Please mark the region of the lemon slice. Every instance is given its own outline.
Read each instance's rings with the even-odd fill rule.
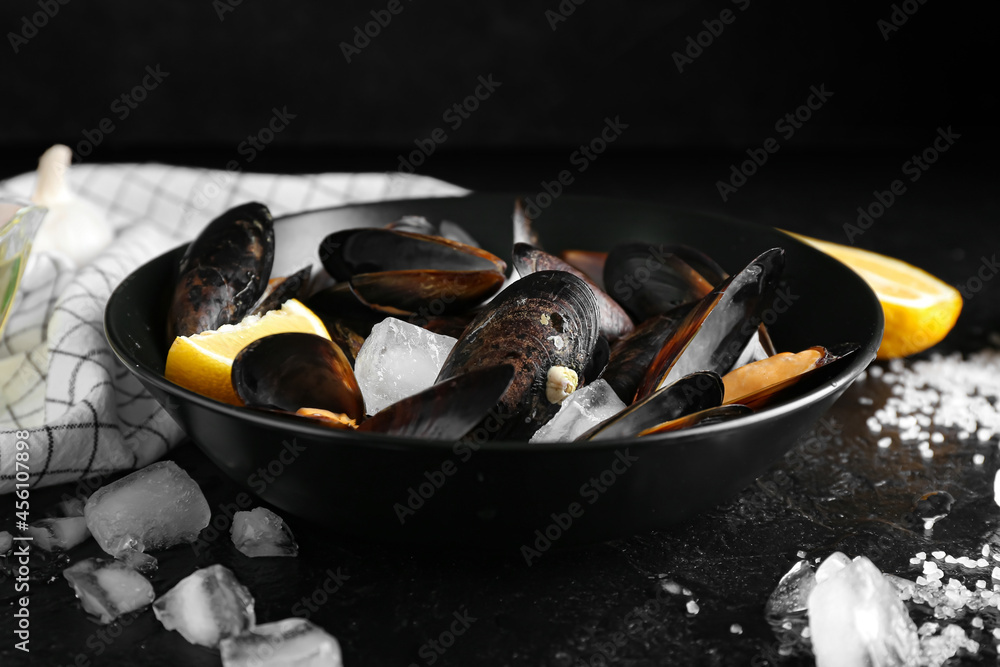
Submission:
[[[319,317],[295,298],[285,302],[280,309],[270,311],[261,316],[248,316],[239,323],[189,336],[180,336],[175,339],[168,352],[164,375],[166,379],[204,396],[234,405],[243,405],[230,383],[233,359],[246,346],[257,339],[273,334],[291,332],[312,333],[330,339],[328,332]]]
[[[789,235],[841,261],[861,276],[874,291],[883,308],[885,319],[885,331],[876,358],[885,359],[904,357],[928,349],[942,340],[953,327],[961,311],[963,298],[957,290],[926,272],[905,262],[869,251],[820,240],[784,231]]]

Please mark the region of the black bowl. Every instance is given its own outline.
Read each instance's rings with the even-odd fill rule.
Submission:
[[[766,248],[785,247],[784,311],[769,327],[778,349],[797,351],[813,345],[860,344],[860,349],[835,377],[794,400],[727,423],[641,439],[565,444],[490,442],[472,446],[329,430],[300,420],[229,406],[190,392],[164,379],[166,303],[182,246],[151,261],[126,278],[107,302],[105,325],[111,348],[208,456],[233,479],[283,511],[326,524],[346,534],[382,540],[444,544],[527,545],[534,549],[603,540],[668,526],[734,496],[798,441],[874,358],[884,326],[882,310],[872,291],[857,275],[837,261],[773,229],[648,203],[564,196],[541,213],[536,224],[547,247],[604,250],[627,240],[686,243],[710,254],[729,272],[737,271]],[[333,229],[382,225],[408,214],[458,222],[498,256],[509,256],[513,196],[491,195],[400,201],[319,210],[281,218],[276,224],[276,275],[318,259],[318,242]]]

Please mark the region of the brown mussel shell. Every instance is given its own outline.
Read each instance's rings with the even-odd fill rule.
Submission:
[[[559,404],[548,401],[546,390],[549,369],[556,366],[568,368],[578,375],[581,387],[586,381],[584,373],[598,338],[597,303],[589,286],[574,275],[560,271],[542,271],[519,279],[498,295],[471,322],[446,359],[437,380],[445,380],[473,370],[506,364],[514,366],[515,378],[498,403],[499,424],[490,434],[491,438],[527,439],[559,410]]]
[[[665,313],[649,318],[627,336],[619,340],[611,347],[609,360],[602,376],[609,384],[622,401],[629,405],[634,399],[640,384],[655,356],[675,330],[677,326],[692,309],[694,304],[685,304]]]
[[[501,398],[513,379],[514,371],[508,364],[472,371],[438,383],[418,393],[392,404],[370,417],[359,426],[358,430],[389,435],[441,440],[459,440],[484,419]]]
[[[636,396],[638,400],[690,373],[707,370],[722,374],[728,372],[752,337],[756,335],[761,321],[761,314],[770,304],[784,265],[784,251],[778,247],[761,254],[736,275],[730,277],[699,302],[677,327],[675,332],[658,352],[641,383]]]
[[[248,314],[253,315],[262,315],[272,310],[278,309],[289,299],[298,298],[306,291],[311,277],[312,267],[307,266],[291,275],[269,280],[264,293]]]
[[[617,414],[581,435],[577,440],[596,440],[634,437],[647,430],[692,413],[698,412],[721,405],[724,391],[722,381],[718,374],[710,371],[693,373],[659,390],[642,400],[630,405]]]
[[[817,347],[823,351],[823,355],[809,370],[761,389],[738,399],[740,405],[744,405],[754,410],[758,410],[773,404],[794,399],[831,380],[843,369],[844,364],[849,363],[853,356],[861,347],[855,344],[839,344],[829,348]]]
[[[513,250],[513,262],[516,270],[521,277],[543,270],[555,270],[569,272],[581,279],[590,287],[598,304],[600,333],[611,343],[630,333],[634,328],[633,322],[622,308],[584,273],[557,257],[526,243],[515,243]]]
[[[346,414],[349,418],[359,421],[365,417],[363,398],[350,364],[339,346],[321,336],[305,333],[280,333],[261,338],[247,345],[234,359],[231,377],[234,390],[247,406],[295,412],[305,407]]]
[[[702,298],[727,277],[721,267],[705,254],[687,246],[674,244],[626,243],[617,246],[610,251],[604,266],[604,284],[607,291],[625,310],[635,322],[642,322],[649,318]]]
[[[477,241],[463,228],[457,224],[444,219],[436,225],[423,216],[405,216],[395,222],[385,225],[383,229],[408,232],[433,236],[438,236],[474,247],[481,247]]]
[[[274,258],[274,236],[272,216],[265,205],[253,202],[232,208],[210,222],[190,244],[181,259],[167,321],[168,344],[177,336],[188,336],[239,322],[252,308],[266,288]]]
[[[320,247],[321,260],[328,273],[339,281],[349,281],[356,294],[367,303],[379,309],[388,307],[415,314],[432,303],[444,314],[461,312],[480,303],[497,292],[505,280],[506,263],[498,257],[478,248],[440,237],[391,230],[366,228],[337,232],[326,237]]]
[[[739,404],[729,404],[706,409],[677,418],[647,429],[639,433],[639,437],[658,434],[722,422],[752,414],[753,410],[746,406]]]

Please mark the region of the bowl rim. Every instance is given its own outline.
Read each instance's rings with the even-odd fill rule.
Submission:
[[[793,399],[739,418],[736,422],[722,422],[700,426],[696,429],[674,431],[650,436],[567,442],[536,442],[509,440],[476,442],[476,451],[517,452],[527,451],[542,454],[563,453],[576,449],[615,450],[631,446],[681,444],[745,425],[754,425],[778,419],[787,414],[818,403],[853,382],[875,358],[884,330],[883,310],[875,294],[864,280],[846,265],[791,236],[784,230],[719,214],[677,207],[654,200],[583,195],[565,195],[559,199],[588,202],[623,203],[658,208],[661,212],[722,222],[750,230],[761,229],[777,232],[799,251],[816,254],[839,264],[849,277],[856,280],[868,302],[857,306],[860,313],[867,307],[875,317],[874,333],[868,341],[855,341],[859,346],[849,364],[832,380]],[[437,440],[333,429],[309,422],[306,418],[233,406],[201,395],[171,382],[131,357],[121,339],[119,328],[112,320],[112,314],[133,276],[152,264],[187,247],[188,241],[154,257],[130,272],[113,291],[107,302],[104,315],[105,335],[115,356],[136,375],[168,394],[176,394],[202,408],[266,427],[287,429],[291,438],[297,435],[313,440],[326,439],[332,444],[399,449],[421,448],[445,451],[451,450],[464,440]],[[465,200],[478,197],[507,198],[510,202],[522,195],[518,193],[474,192],[467,195],[394,199],[315,208],[274,217],[275,224],[291,219],[342,209],[369,208],[410,203],[416,206],[424,203]]]

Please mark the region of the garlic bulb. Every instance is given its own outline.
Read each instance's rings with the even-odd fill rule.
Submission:
[[[101,212],[93,205],[71,192],[65,184],[65,174],[71,163],[72,152],[66,145],[55,145],[46,151],[39,161],[38,178],[32,202],[47,208],[48,212],[32,244],[33,251],[53,252],[58,253],[71,260],[78,268],[91,262],[114,239],[114,231]]]

